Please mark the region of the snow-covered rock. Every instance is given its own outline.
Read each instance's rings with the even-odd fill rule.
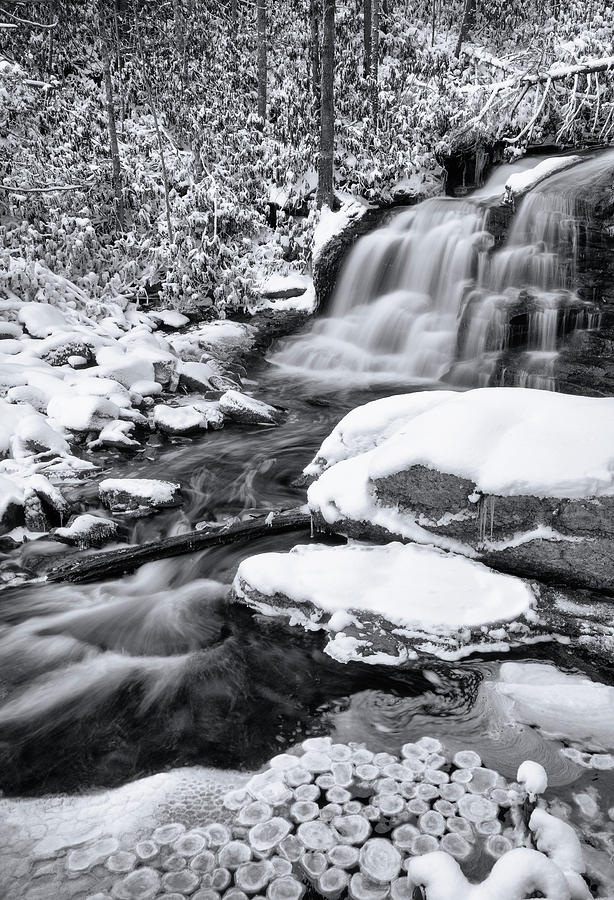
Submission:
[[[520,785],[524,787],[532,801],[545,792],[548,785],[547,773],[542,765],[531,760],[525,760],[520,766],[518,770],[516,779]]]
[[[53,398],[49,401],[47,412],[49,418],[63,428],[78,432],[99,431],[110,422],[119,418],[120,410],[119,406],[110,400],[99,397],[83,396],[74,396],[70,398],[64,394]]]
[[[118,420],[105,425],[100,432],[97,439],[90,444],[90,449],[96,449],[102,447],[129,451],[139,449],[141,445],[132,436],[135,427],[134,422]]]
[[[208,424],[205,416],[193,406],[170,407],[163,404],[155,406],[153,410],[153,424],[161,431],[170,435],[188,435],[207,428]]]
[[[569,886],[571,900],[591,900],[592,895],[583,876],[587,868],[579,838],[571,825],[552,815],[542,808],[538,808],[533,811],[529,821],[529,827],[534,836],[537,849],[548,856],[551,861],[555,863],[564,874]]]
[[[310,283],[309,279],[299,273],[293,272],[285,275],[275,274],[270,276],[258,289],[260,294],[267,299],[284,299],[298,297],[305,293]]]
[[[44,338],[59,331],[70,330],[70,323],[62,311],[55,306],[44,303],[31,302],[22,305],[18,314],[18,321],[23,324],[27,332],[34,337]]]
[[[215,389],[212,383],[212,379],[218,374],[215,368],[209,364],[204,362],[181,362],[178,367],[179,377],[179,384],[188,390],[200,392],[205,392]]]
[[[277,407],[274,407],[240,392],[235,390],[230,390],[225,392],[220,399],[220,409],[226,418],[238,423],[252,425],[265,424],[276,425],[281,423],[285,417],[285,411]]]
[[[148,313],[149,317],[155,322],[165,327],[172,329],[177,329],[189,324],[189,318],[181,313],[177,310],[167,309],[153,310]]]
[[[357,537],[400,537],[479,557],[490,565],[531,577],[543,576],[599,590],[614,588],[614,568],[611,564],[614,543],[614,399],[589,398],[516,388],[490,388],[458,393],[445,391],[421,392],[368,404],[347,416],[323,444],[306,474],[321,474],[308,493],[310,508],[329,525]]]
[[[573,156],[549,157],[533,167],[510,175],[505,184],[505,201],[512,203],[552,175],[574,166],[583,161],[585,157]]]
[[[179,505],[181,501],[181,489],[179,484],[155,479],[119,478],[110,478],[99,482],[99,493],[102,503],[112,511],[125,512],[135,515],[144,515],[160,509]]]
[[[52,533],[53,537],[59,541],[84,549],[91,547],[99,547],[115,537],[117,533],[117,525],[112,521],[95,515],[86,514],[75,517],[67,526],[56,528]]]
[[[487,649],[489,641],[500,650],[502,635],[501,623],[515,621],[514,632],[518,633],[518,620],[532,616],[536,598],[530,586],[519,579],[495,572],[478,562],[433,548],[410,544],[393,543],[382,546],[349,545],[342,547],[315,545],[296,546],[290,553],[265,553],[250,557],[240,564],[234,584],[234,594],[237,599],[263,612],[284,615],[308,628],[322,628],[335,636],[326,651],[338,658],[368,658],[383,652],[398,662],[420,650],[450,656],[473,651],[477,640]]]
[[[408,873],[411,885],[425,888],[425,900],[522,900],[539,892],[550,900],[571,900],[568,882],[560,868],[545,855],[535,850],[524,848],[514,848],[498,859],[487,878],[479,884],[473,884],[468,881],[459,864],[453,857],[440,850],[411,858],[408,864]]]

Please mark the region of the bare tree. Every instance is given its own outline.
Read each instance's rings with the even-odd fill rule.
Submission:
[[[121,230],[125,227],[124,207],[122,187],[122,175],[118,144],[114,100],[113,85],[111,71],[109,43],[104,18],[104,7],[103,0],[99,0],[98,6],[99,32],[105,94],[110,149],[112,164],[112,187],[114,196],[117,221]]]
[[[323,29],[321,55],[320,143],[320,148],[318,164],[318,180],[317,203],[319,208],[325,205],[332,209],[334,198],[334,181],[333,177],[334,161],[334,73],[335,39],[335,0],[323,0]]]
[[[378,125],[379,101],[378,78],[379,80],[379,47],[380,13],[379,0],[371,0],[371,83],[370,87],[373,125],[374,131],[377,131]]]
[[[369,78],[371,71],[371,41],[372,19],[372,7],[371,0],[363,0],[363,42],[364,46],[363,51],[363,73],[365,78]]]
[[[459,57],[462,45],[475,25],[476,7],[476,0],[465,0],[464,5],[462,21],[454,56]]]
[[[320,32],[319,21],[321,12],[320,5],[320,0],[310,0],[309,8],[310,28],[310,54],[312,85],[312,89],[315,100],[316,108],[319,106],[320,92],[320,81],[321,77],[320,66]]]
[[[266,119],[267,111],[267,0],[257,0],[257,40],[258,60],[257,64],[258,78],[258,116],[263,123]]]

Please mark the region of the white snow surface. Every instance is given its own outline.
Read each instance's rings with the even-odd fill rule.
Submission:
[[[110,520],[99,516],[88,514],[78,515],[69,526],[60,527],[55,530],[55,534],[64,537],[74,537],[87,536],[92,530],[96,530],[101,527],[107,529],[116,525]]]
[[[582,747],[594,750],[614,750],[614,687],[590,680],[587,676],[562,672],[552,665],[539,663],[519,663],[507,662],[500,667],[499,678],[496,689],[507,701],[507,713],[514,721],[536,727],[547,736],[573,743]]]
[[[515,619],[532,609],[535,598],[529,586],[519,579],[497,573],[478,562],[433,548],[409,544],[392,543],[381,547],[353,544],[341,547],[314,545],[298,546],[288,553],[265,553],[250,557],[240,564],[235,581],[235,591],[242,596],[251,589],[270,598],[281,594],[296,603],[310,603],[331,615],[343,610],[364,611],[380,616],[395,625],[435,629],[453,629]]]
[[[332,462],[352,456],[375,443],[375,448],[362,453],[363,465],[352,470],[352,476],[361,478],[363,483],[354,485],[354,493],[363,493],[370,479],[378,479],[420,465],[471,480],[483,494],[571,498],[614,496],[614,398],[590,398],[522,388],[486,388],[460,392],[421,392],[375,402],[354,410],[348,424],[347,417],[324,443],[307,472],[316,472],[325,467],[321,461],[330,455]],[[310,506],[343,505],[339,495],[343,496],[349,470],[338,465],[333,474],[331,469],[310,488]],[[383,422],[388,437],[380,443],[371,423],[375,415]],[[396,429],[394,411],[395,404],[397,408]]]
[[[547,773],[542,765],[532,760],[525,760],[520,766],[517,773],[516,780],[525,788],[532,800],[544,793],[548,785]]]
[[[361,218],[368,211],[368,206],[357,199],[349,196],[338,211],[334,213],[328,206],[323,206],[314,233],[312,245],[312,264],[316,261],[331,240],[346,229],[349,224]]]
[[[571,167],[582,161],[583,157],[577,156],[561,156],[547,158],[531,168],[510,175],[505,184],[505,190],[508,196],[515,196],[524,194],[555,173]]]
[[[128,494],[138,499],[148,500],[155,504],[171,502],[180,484],[154,479],[109,478],[99,482],[99,491],[104,492],[111,492],[120,491]]]

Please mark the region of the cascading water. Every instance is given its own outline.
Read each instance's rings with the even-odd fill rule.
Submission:
[[[599,319],[594,307],[579,298],[577,272],[591,218],[586,189],[613,168],[614,154],[607,153],[543,182],[522,201],[504,245],[495,250],[495,238],[489,230],[491,202],[502,193],[501,176],[496,176],[472,200],[434,199],[394,215],[383,227],[361,239],[350,254],[335,293],[330,316],[317,321],[310,333],[290,341],[272,359],[287,370],[344,381],[415,383],[444,380],[464,386],[511,384],[555,390],[554,366],[561,339],[575,329],[595,327]]]

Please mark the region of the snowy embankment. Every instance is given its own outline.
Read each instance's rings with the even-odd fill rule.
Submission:
[[[41,289],[34,297],[21,292],[18,261],[0,284],[0,534],[20,538],[26,533],[44,534],[53,525],[64,525],[70,511],[61,493],[62,479],[94,475],[98,469],[89,451],[103,450],[140,451],[151,431],[180,436],[222,427],[226,421],[279,422],[280,412],[242,393],[239,377],[227,366],[227,360],[249,349],[255,340],[254,327],[224,320],[191,326],[188,318],[174,310],[145,310],[119,296],[105,302],[91,300],[82,290],[38,264]],[[77,538],[74,532],[60,532],[59,539]],[[48,302],[38,302],[44,286]],[[77,529],[83,535],[83,521]]]
[[[614,587],[614,531],[614,401],[562,395],[532,390],[491,388],[460,393],[449,391],[418,392],[372,402],[349,413],[326,440],[304,474],[317,477],[307,494],[314,520],[360,541],[373,539],[381,546],[299,547],[286,554],[266,554],[245,560],[239,568],[234,588],[237,599],[270,614],[281,614],[308,628],[321,628],[334,636],[325,649],[336,658],[399,663],[424,651],[454,659],[478,649],[500,651],[520,643],[554,639],[561,632],[571,639],[581,631],[576,607],[564,603],[552,589],[525,579],[547,577],[598,590]],[[584,641],[599,633],[599,614],[593,623],[583,625]],[[524,578],[492,571],[499,568]],[[410,544],[380,542],[400,540]]]

